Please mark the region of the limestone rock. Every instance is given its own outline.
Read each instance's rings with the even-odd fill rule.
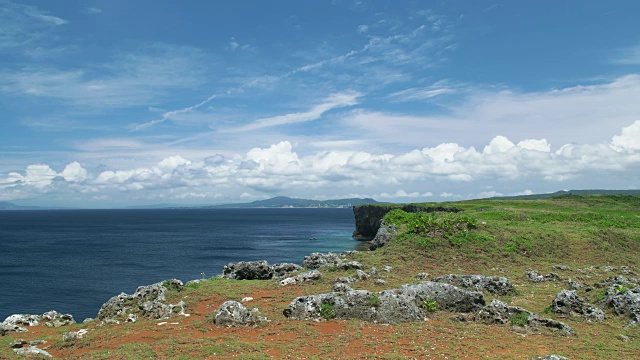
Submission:
[[[457,312],[470,312],[478,310],[485,305],[485,300],[483,295],[479,292],[465,290],[449,284],[444,283],[432,282],[427,281],[419,284],[411,285],[403,285],[397,291],[407,295],[415,299],[419,304],[423,304],[425,300],[435,301],[439,309]]]
[[[537,360],[570,360],[569,358],[562,356],[554,354],[552,354],[541,357],[534,358]]]
[[[325,266],[337,266],[343,262],[342,258],[338,255],[334,253],[312,253],[305,257],[302,266],[309,269],[319,269]]]
[[[320,319],[324,313],[325,317],[343,319],[357,319],[372,322],[388,324],[411,321],[419,321],[424,319],[424,314],[411,298],[397,294],[393,291],[385,291],[378,293],[373,293],[366,290],[352,290],[347,292],[322,294],[298,297],[291,302],[283,312],[286,317],[294,319]],[[329,316],[323,311],[323,307],[331,307],[331,312]]]
[[[546,329],[554,332],[558,332],[563,335],[574,335],[575,331],[567,325],[561,322],[551,319],[543,318],[523,308],[514,306],[510,306],[505,303],[495,299],[476,313],[474,320],[480,322],[487,324],[506,324],[512,321],[511,319],[517,316],[525,315],[524,324],[525,328],[540,329]]]
[[[244,262],[244,261],[226,264],[220,277],[231,279],[242,280],[268,280],[273,278],[274,274],[273,268],[264,259],[259,261],[254,261]]]
[[[137,288],[134,294],[130,295],[123,293],[113,297],[103,304],[97,315],[97,319],[103,321],[110,320],[109,322],[129,321],[129,315],[132,314],[150,319],[163,319],[177,313],[182,307],[179,305],[167,304],[165,296],[166,292],[170,289],[174,289],[180,291],[183,287],[181,280],[172,279],[145,286],[141,286]]]
[[[633,289],[623,288],[615,285],[607,290],[608,296],[605,301],[610,307],[611,305],[617,315],[627,315],[630,319],[628,326],[636,326],[640,325],[640,287],[632,288]]]
[[[9,347],[14,348],[21,348],[25,345],[27,344],[27,340],[26,342],[24,339],[20,339],[9,343]]]
[[[217,311],[213,320],[214,324],[221,327],[244,326],[256,326],[267,321],[267,319],[261,316],[257,308],[252,309],[251,311],[239,302],[230,300],[223,303]]]
[[[485,290],[493,294],[500,295],[506,295],[514,292],[514,286],[507,278],[496,276],[470,275],[450,274],[433,279],[433,281],[446,283],[460,287],[467,288],[471,288],[477,291]]]
[[[303,267],[300,266],[296,264],[290,263],[280,263],[272,265],[273,272],[273,276],[276,278],[281,278],[286,277],[290,274],[294,272],[303,270]]]
[[[47,357],[53,357],[46,351],[38,348],[34,346],[28,346],[30,347],[26,347],[17,349],[13,349],[13,350],[16,354],[23,355],[41,355]]]
[[[296,319],[317,319],[323,317],[345,319],[358,319],[371,322],[384,323],[388,324],[412,321],[420,321],[425,318],[424,305],[427,301],[435,301],[441,310],[465,312],[479,309],[485,304],[483,295],[481,293],[464,290],[448,284],[430,282],[414,285],[405,285],[397,289],[374,292],[363,290],[351,290],[339,285],[340,290],[329,293],[297,297],[284,309],[283,313],[286,317]],[[331,309],[331,316],[326,315],[327,309]]]
[[[429,274],[425,272],[421,272],[421,273],[416,274],[415,278],[419,280],[428,280],[429,276]]]
[[[75,322],[71,314],[62,314],[54,310],[51,310],[41,315],[23,314],[13,314],[6,318],[0,325],[0,334],[4,335],[6,333],[10,331],[17,332],[24,332],[28,331],[26,326],[31,326],[44,325],[50,327],[59,327],[75,323]]]
[[[333,291],[336,292],[342,292],[353,291],[353,289],[349,286],[344,283],[340,282],[335,282],[333,285]]]
[[[356,261],[350,261],[348,262],[341,262],[337,264],[337,267],[340,269],[345,270],[356,269],[361,270],[362,268],[362,264]]]
[[[534,282],[553,281],[557,281],[561,280],[560,276],[552,272],[546,275],[541,275],[538,271],[534,270],[528,270],[525,274],[526,277],[529,281]]]
[[[388,226],[381,224],[374,238],[371,240],[369,249],[374,250],[383,246],[391,240],[397,233],[397,229],[393,226]]]
[[[354,277],[339,277],[334,280],[334,283],[339,283],[337,282],[348,284],[354,283],[358,281],[358,279]]]
[[[321,272],[317,270],[310,270],[312,271],[305,272],[297,275],[293,277],[285,278],[278,283],[282,286],[290,285],[305,282],[309,282],[314,280],[318,280],[322,278]]]
[[[370,276],[365,272],[359,269],[356,271],[356,275],[359,280],[368,280]]]
[[[552,302],[551,307],[553,313],[567,315],[577,314],[589,321],[603,321],[605,317],[604,312],[600,309],[592,306],[584,302],[584,300],[578,297],[575,290],[563,290],[559,293],[558,293]]]

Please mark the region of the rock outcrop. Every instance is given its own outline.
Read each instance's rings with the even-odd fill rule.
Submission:
[[[353,234],[354,237],[361,240],[369,240],[373,239],[381,225],[382,220],[387,213],[394,209],[400,209],[406,212],[433,212],[437,211],[446,212],[459,212],[460,210],[455,208],[437,207],[424,207],[412,204],[408,204],[403,206],[399,205],[362,205],[354,206],[353,210],[355,218],[355,230]]]
[[[40,349],[34,346],[28,346],[28,347],[13,349],[13,350],[16,354],[23,355],[36,355],[43,356],[49,358],[53,356],[46,351],[42,349]]]
[[[328,252],[330,253],[312,253],[309,255],[305,256],[302,265],[304,268],[313,269],[320,269],[324,267],[333,267],[337,269],[345,270],[354,269],[363,269],[362,265],[356,261],[349,261],[347,257],[350,254],[339,254]]]
[[[307,272],[301,273],[293,277],[286,278],[278,282],[282,286],[291,285],[299,283],[308,282],[321,279],[322,275],[320,271],[316,270],[312,270]]]
[[[482,293],[461,289],[449,284],[429,282],[419,284],[411,285],[404,285],[397,289],[387,290],[379,292],[372,292],[365,290],[351,290],[347,285],[338,285],[334,287],[336,291],[331,293],[303,296],[296,298],[284,309],[283,313],[286,317],[294,319],[317,319],[321,318],[356,319],[372,322],[388,324],[422,320],[426,317],[427,307],[431,302],[441,310],[460,312],[467,312],[477,310],[486,304]]]
[[[588,321],[603,321],[605,318],[605,314],[601,309],[592,306],[588,304],[576,294],[576,290],[563,290],[559,293],[558,293],[552,302],[551,307],[551,311],[554,313],[569,316],[576,314],[582,317]]]
[[[75,323],[72,315],[68,314],[62,314],[54,310],[51,310],[41,315],[23,314],[13,314],[6,318],[0,325],[0,335],[4,335],[8,332],[26,332],[29,330],[25,327],[43,325],[49,327],[59,327]]]
[[[298,265],[290,263],[282,263],[271,265],[265,260],[258,260],[260,261],[236,262],[230,263],[224,266],[222,273],[219,277],[238,280],[269,280],[275,278],[280,278],[285,277],[294,272],[304,269]]]
[[[525,276],[530,282],[535,282],[533,283],[548,281],[559,281],[562,279],[558,275],[552,272],[546,275],[541,275],[538,271],[534,270],[530,270],[526,271]]]
[[[485,290],[492,294],[501,295],[505,295],[515,292],[514,287],[510,280],[504,277],[495,276],[473,275],[467,275],[450,274],[433,279],[433,281],[446,283],[460,287],[474,289],[477,291],[481,291]]]
[[[227,301],[220,306],[213,319],[214,325],[222,327],[249,326],[257,326],[267,321],[267,319],[261,316],[259,311],[256,307],[250,311],[243,305],[239,302],[235,301]]]
[[[383,223],[382,223],[373,239],[371,240],[369,249],[374,250],[383,246],[387,243],[397,234],[397,230],[395,226],[387,226]]]
[[[514,326],[519,326],[528,329],[538,330],[545,329],[553,332],[557,332],[563,335],[574,335],[575,331],[567,325],[561,322],[551,319],[541,317],[523,308],[515,306],[510,306],[505,303],[495,299],[475,314],[473,320],[487,324],[505,324],[510,323]]]
[[[640,325],[640,287],[636,287],[631,289],[618,285],[612,285],[607,291],[607,297],[604,302],[608,305],[612,307],[617,315],[624,315],[629,317],[629,326],[636,326]]]
[[[103,321],[109,320],[109,322],[126,321],[129,319],[131,314],[150,319],[162,319],[184,312],[184,303],[174,304],[167,304],[165,296],[167,291],[171,289],[179,291],[183,288],[182,282],[176,279],[172,279],[150,285],[138,287],[134,294],[130,295],[123,293],[113,297],[103,304],[97,315],[97,319]]]

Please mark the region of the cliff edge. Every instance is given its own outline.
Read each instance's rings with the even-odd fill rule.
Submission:
[[[406,212],[414,213],[415,212],[457,212],[462,211],[456,208],[437,206],[438,207],[416,204],[406,204],[404,205],[396,204],[394,205],[357,205],[353,207],[353,209],[355,220],[355,229],[352,236],[359,240],[371,240],[376,234],[385,215],[390,211],[394,209],[400,209]]]

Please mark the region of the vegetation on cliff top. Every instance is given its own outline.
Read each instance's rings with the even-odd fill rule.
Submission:
[[[521,334],[511,328],[527,319],[512,319],[512,324],[493,326],[452,321],[455,314],[439,311],[431,305],[427,321],[388,326],[354,321],[334,320],[329,305],[324,308],[325,321],[296,321],[285,319],[281,311],[296,296],[329,292],[337,276],[355,276],[355,270],[325,271],[322,280],[283,288],[272,281],[243,281],[213,278],[167,295],[170,302],[185,301],[191,317],[174,317],[161,326],[159,321],[139,320],[135,323],[98,327],[95,323],[75,325],[71,328],[32,327],[28,333],[8,335],[0,339],[0,358],[17,358],[7,345],[15,339],[44,339],[49,341],[44,347],[58,358],[114,359],[271,358],[446,358],[450,359],[489,358],[525,359],[555,353],[574,359],[632,359],[640,352],[640,326],[626,327],[627,320],[604,308],[607,318],[601,323],[589,323],[577,317],[562,317],[548,312],[555,294],[567,287],[567,278],[585,284],[593,284],[626,271],[627,277],[640,277],[640,196],[604,195],[576,196],[572,195],[533,200],[477,200],[445,204],[463,210],[458,213],[409,214],[396,209],[388,213],[384,222],[398,226],[399,234],[383,247],[375,251],[357,253],[354,258],[367,269],[375,266],[384,283],[376,281],[376,276],[349,285],[354,288],[378,291],[417,282],[416,273],[429,273],[431,278],[452,273],[497,275],[509,278],[516,286],[516,293],[503,296],[485,295],[488,301],[493,298],[563,321],[576,330],[577,336],[566,338],[543,334]],[[255,298],[247,307],[257,307],[272,322],[260,328],[217,328],[209,320],[224,300],[239,300],[248,296]],[[556,270],[563,281],[528,282],[524,275],[529,268],[545,273]],[[595,304],[604,296],[603,289],[596,287],[593,291],[579,290],[579,295]],[[92,329],[83,338],[61,342],[62,332],[81,329]],[[391,266],[391,272],[380,271],[385,266]],[[419,204],[426,207],[443,204]],[[378,302],[371,298],[372,307]]]

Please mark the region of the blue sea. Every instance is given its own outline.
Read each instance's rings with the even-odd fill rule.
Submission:
[[[0,321],[14,313],[41,314],[52,309],[73,315],[77,322],[96,315],[101,305],[111,297],[121,292],[132,293],[138,287],[171,278],[177,278],[184,281],[200,278],[203,271],[207,278],[221,273],[223,266],[232,261],[266,260],[271,263],[290,262],[300,264],[305,256],[312,252],[338,252],[362,249],[363,243],[350,238],[355,227],[352,209],[279,209],[189,209],[0,211]]]

